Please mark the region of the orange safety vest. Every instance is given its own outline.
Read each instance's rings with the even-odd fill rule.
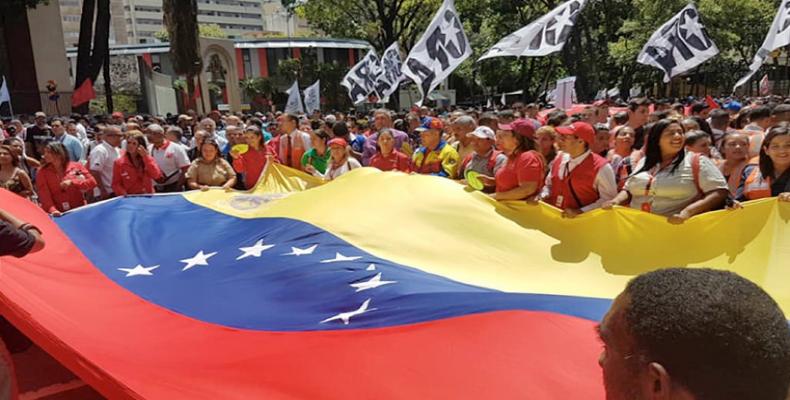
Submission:
[[[764,198],[772,197],[771,188],[771,177],[763,178],[760,169],[755,167],[745,181],[743,195],[748,200],[754,200]]]

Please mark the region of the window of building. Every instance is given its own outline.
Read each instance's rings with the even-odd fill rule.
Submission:
[[[251,77],[252,75],[252,65],[251,58],[250,49],[242,49],[242,59],[243,63],[244,75],[246,77]]]
[[[64,22],[80,22],[80,16],[78,15],[63,15],[62,19],[63,19]]]
[[[281,60],[285,60],[291,58],[290,55],[291,49],[287,48],[271,48],[266,50],[267,54],[268,70],[268,76],[275,76],[278,70],[278,65]]]

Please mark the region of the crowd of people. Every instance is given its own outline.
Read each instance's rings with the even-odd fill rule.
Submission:
[[[622,205],[667,217],[670,222],[679,223],[697,214],[727,207],[738,207],[740,202],[773,196],[790,202],[790,100],[763,98],[750,100],[745,106],[733,99],[715,103],[711,99],[684,104],[638,98],[612,113],[609,101],[598,101],[570,113],[559,109],[541,109],[540,105],[516,103],[504,110],[454,109],[440,112],[424,107],[398,114],[386,109],[362,112],[297,115],[286,113],[224,114],[214,110],[202,119],[192,111],[178,116],[125,115],[117,112],[105,117],[92,118],[76,114],[69,118],[49,117],[39,111],[28,121],[13,119],[0,125],[0,186],[40,204],[43,209],[54,216],[92,202],[125,195],[177,192],[187,190],[250,189],[257,183],[267,162],[276,162],[329,181],[362,166],[407,173],[432,175],[476,187],[497,200],[541,201],[561,209],[564,217],[573,217],[592,210]]]

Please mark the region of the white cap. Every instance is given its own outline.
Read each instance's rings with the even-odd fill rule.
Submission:
[[[486,126],[481,126],[477,128],[472,132],[471,132],[466,136],[472,136],[477,137],[482,139],[495,140],[495,135],[494,131],[490,128]]]

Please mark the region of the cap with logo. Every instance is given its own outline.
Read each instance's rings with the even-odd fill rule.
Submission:
[[[467,136],[476,137],[482,139],[495,140],[495,135],[494,131],[490,128],[486,126],[481,126],[476,128],[473,132],[468,133]]]

